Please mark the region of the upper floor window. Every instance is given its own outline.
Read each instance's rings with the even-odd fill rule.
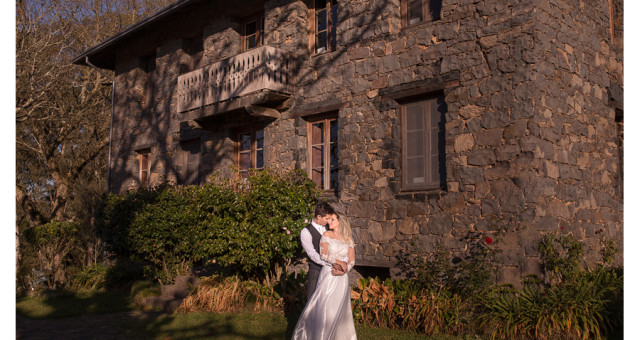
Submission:
[[[138,166],[139,170],[138,174],[139,186],[142,187],[149,187],[150,177],[150,149],[144,149],[138,151]]]
[[[401,0],[402,23],[404,27],[426,21],[430,21],[439,20],[441,16],[442,0]]]
[[[180,144],[181,149],[179,153],[177,162],[179,177],[179,183],[183,185],[198,185],[200,181],[199,180],[200,147],[200,139],[192,139],[194,140],[182,141]]]
[[[308,147],[309,173],[312,180],[321,188],[325,190],[336,190],[338,185],[338,146],[337,142],[338,136],[338,126],[337,115],[324,116],[326,117],[310,120],[307,122],[308,134]]]
[[[242,52],[264,45],[264,16],[259,15],[244,21],[242,25]]]
[[[447,111],[443,96],[438,96],[401,104],[402,160],[402,189],[409,190],[416,190],[435,189],[444,187],[446,178],[445,173],[444,128],[443,115]]]
[[[264,166],[264,129],[251,128],[241,132],[238,135],[236,156],[238,169],[240,176],[246,178],[248,175],[250,169],[262,169]]]
[[[313,41],[314,53],[320,53],[337,49],[336,48],[336,29],[338,21],[338,5],[336,0],[314,0],[314,34]]]

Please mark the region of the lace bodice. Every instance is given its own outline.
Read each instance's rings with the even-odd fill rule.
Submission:
[[[323,260],[333,264],[337,261],[343,261],[347,263],[347,269],[350,270],[355,263],[355,259],[354,244],[352,240],[347,242],[342,240],[340,240],[325,236],[323,236],[320,241],[320,255]]]

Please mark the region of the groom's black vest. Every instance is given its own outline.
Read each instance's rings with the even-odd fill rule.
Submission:
[[[308,276],[308,280],[306,289],[307,301],[311,298],[316,287],[319,275],[323,267],[310,259],[307,254],[309,269]],[[314,248],[319,255],[320,251],[320,241],[322,236],[312,224],[309,224],[306,228],[310,232],[312,239],[312,244]]]
[[[320,241],[322,236],[312,224],[310,224],[305,228],[310,232],[312,239],[312,244],[317,253],[320,254]],[[317,264],[309,258],[308,260],[309,266],[309,271],[313,270],[318,272],[321,270],[322,266]]]

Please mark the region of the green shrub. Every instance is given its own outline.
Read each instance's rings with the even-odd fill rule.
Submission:
[[[130,263],[122,263],[111,266],[99,263],[80,268],[80,269],[67,284],[67,287],[73,290],[103,290],[117,288],[117,289],[129,287],[134,281],[143,276],[141,268]]]
[[[263,277],[277,265],[281,265],[301,252],[297,235],[311,217],[318,193],[315,185],[303,171],[281,172],[263,170],[251,173],[247,179],[230,180],[213,177],[213,182],[200,186],[163,186],[153,189],[143,189],[120,196],[111,194],[106,197],[100,218],[100,233],[115,253],[145,264],[147,277],[170,283],[176,275],[184,274],[197,262],[215,264],[230,272],[236,273],[244,277]]]
[[[494,283],[496,267],[496,255],[500,250],[495,243],[499,241],[491,239],[488,243],[486,237],[479,233],[475,234],[470,233],[466,238],[467,246],[464,252],[453,257],[444,248],[442,242],[438,243],[434,252],[429,254],[422,252],[416,245],[413,258],[401,260],[401,267],[407,278],[424,288],[431,291],[438,291],[442,290],[453,294],[457,294],[464,298],[469,298],[482,291]]]
[[[87,266],[83,268],[74,276],[73,281],[73,285],[75,289],[82,289],[97,290],[102,288],[105,286],[108,270],[108,266],[101,264],[96,264],[91,266]]]
[[[78,233],[79,227],[75,224],[65,221],[53,220],[45,224],[35,226],[26,230],[24,234],[26,242],[25,248],[28,247],[37,255],[37,260],[32,269],[31,286],[33,287],[38,286],[41,280],[47,289],[58,289],[65,286],[67,278],[67,267],[71,261],[71,254],[74,249],[78,247]]]

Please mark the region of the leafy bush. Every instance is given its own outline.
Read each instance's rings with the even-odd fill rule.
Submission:
[[[79,227],[75,224],[65,221],[52,220],[48,223],[27,229],[24,234],[27,244],[24,246],[37,255],[37,261],[32,269],[31,280],[31,287],[38,286],[40,282],[44,283],[48,289],[56,289],[64,287],[67,277],[67,273],[66,268],[70,261],[70,255],[74,248],[78,247],[78,233]]]
[[[500,250],[496,245],[497,241],[484,236],[479,233],[470,233],[466,238],[467,245],[466,251],[452,258],[441,242],[437,244],[435,252],[427,254],[423,252],[416,246],[411,258],[399,258],[400,266],[407,277],[421,287],[431,291],[443,291],[453,294],[457,294],[466,299],[484,290],[494,283],[496,255]]]
[[[201,186],[163,186],[152,189],[142,189],[119,196],[111,194],[106,197],[100,218],[100,233],[115,253],[145,264],[147,276],[168,283],[177,275],[185,274],[197,261],[218,265],[229,272],[237,273],[243,277],[263,277],[271,270],[299,254],[300,248],[297,235],[311,217],[313,208],[317,201],[318,192],[314,184],[302,170],[278,173],[271,170],[252,172],[247,179],[230,180],[214,177],[212,182]]]
[[[127,263],[118,264],[109,266],[104,264],[99,263],[93,265],[82,267],[73,277],[68,283],[67,287],[73,290],[102,290],[116,288],[123,288],[128,287],[142,275],[142,271],[140,267]]]
[[[73,280],[76,289],[85,289],[96,290],[101,288],[105,286],[108,269],[107,265],[99,264],[95,264],[97,265],[87,266],[83,268],[75,275]]]

